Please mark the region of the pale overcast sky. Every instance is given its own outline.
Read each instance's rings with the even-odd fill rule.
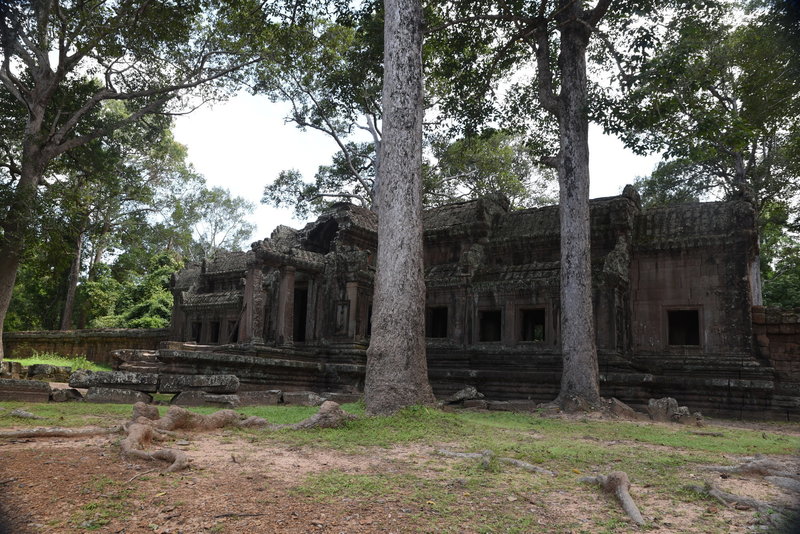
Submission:
[[[276,178],[281,170],[299,169],[306,179],[312,179],[319,165],[328,163],[337,149],[335,143],[325,135],[311,130],[301,131],[292,124],[283,122],[289,108],[286,104],[270,102],[267,98],[243,93],[224,103],[204,107],[176,120],[175,139],[188,147],[189,160],[206,179],[209,186],[221,186],[255,203],[257,207],[250,219],[258,226],[252,237],[253,241],[267,237],[279,223],[301,229],[306,221],[293,220],[291,210],[274,208],[260,204],[264,186]],[[604,135],[598,126],[590,126],[590,169],[592,198],[619,194],[625,185],[633,182],[635,177],[649,174],[658,161],[658,156],[640,157],[625,149],[617,138]]]

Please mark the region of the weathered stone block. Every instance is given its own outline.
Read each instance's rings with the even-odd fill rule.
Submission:
[[[240,405],[245,406],[268,405],[276,405],[282,402],[282,391],[278,390],[268,390],[264,391],[249,391],[239,392]]]
[[[9,379],[0,379],[0,401],[46,402],[49,400],[51,391],[49,384],[45,382],[27,380]]]
[[[49,382],[67,382],[71,374],[72,370],[70,367],[62,367],[45,364],[35,364],[29,366],[27,372],[27,378],[31,380],[37,380]]]
[[[238,395],[222,394],[214,394],[196,390],[181,392],[171,400],[171,404],[183,406],[213,406],[223,408],[237,408],[240,404],[240,399]]]
[[[204,391],[208,393],[217,393],[221,394],[236,393],[239,388],[239,379],[234,375],[227,374],[223,375],[193,375],[159,374],[158,392],[163,393],[179,393],[184,391],[195,390]]]
[[[18,362],[6,361],[2,361],[0,364],[0,378],[11,379],[22,379],[25,373],[25,369],[23,365]]]
[[[105,371],[95,372],[83,370],[79,370],[71,375],[69,381],[69,385],[74,388],[105,388],[124,389],[145,392],[158,392],[158,375],[153,373],[138,373],[123,371]]]
[[[63,388],[59,389],[54,389],[50,396],[50,402],[67,402],[84,401],[83,396],[78,390],[71,388]]]
[[[152,402],[152,396],[146,393],[129,389],[101,387],[94,386],[89,388],[86,397],[86,401],[90,402],[99,403],[132,404],[138,402],[143,402],[148,404]]]
[[[468,399],[463,402],[463,408],[483,409],[487,409],[488,405],[487,401],[483,399]]]
[[[316,393],[309,391],[296,391],[294,392],[283,392],[283,403],[289,405],[312,406],[319,406],[326,400]]]
[[[478,392],[474,386],[468,386],[449,396],[444,402],[451,404],[462,402],[468,400],[480,399],[484,397],[483,393]]]
[[[338,403],[338,404],[353,403],[360,401],[363,395],[358,393],[345,393],[329,392],[325,392],[320,395],[325,399],[332,401]]]

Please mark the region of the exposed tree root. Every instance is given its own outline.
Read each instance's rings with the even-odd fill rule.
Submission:
[[[159,417],[157,408],[141,403],[136,403],[133,408],[132,422],[126,427],[127,437],[121,441],[123,456],[146,460],[158,460],[170,462],[167,472],[179,471],[188,467],[189,459],[185,452],[172,449],[162,449],[151,452],[145,451],[151,442],[161,434],[173,436],[175,430],[194,431],[206,431],[224,428],[251,428],[266,427],[270,429],[291,428],[291,429],[334,428],[356,417],[343,411],[337,403],[327,400],[320,408],[319,412],[299,423],[286,425],[271,425],[267,420],[257,417],[242,418],[238,413],[232,410],[221,410],[208,415],[197,414],[178,406],[171,406],[164,417]]]
[[[495,457],[493,452],[489,450],[485,450],[478,453],[462,453],[451,451],[444,449],[437,449],[435,452],[440,455],[453,458],[457,458],[480,459],[483,466],[488,466],[491,461]],[[557,476],[557,473],[537,466],[521,460],[504,457],[497,457],[497,461],[519,467],[530,472],[552,476]]]
[[[787,471],[787,467],[778,461],[757,456],[743,463],[736,466],[716,466],[712,465],[703,467],[708,470],[726,474],[748,475],[771,476],[785,477],[800,480],[800,475]]]
[[[147,450],[153,441],[163,441],[168,438],[180,437],[175,431],[206,431],[224,428],[263,428],[276,429],[289,428],[294,430],[317,428],[335,428],[356,417],[344,412],[336,402],[326,401],[321,407],[318,413],[296,424],[274,425],[259,417],[244,417],[232,410],[221,410],[208,415],[197,414],[178,406],[171,406],[164,417],[160,417],[157,407],[140,402],[134,403],[131,420],[124,425],[111,428],[88,428],[72,429],[57,427],[0,432],[0,438],[32,438],[83,437],[124,432],[125,436],[120,443],[123,456],[148,461],[164,461],[170,464],[166,471],[171,472],[179,471],[187,468],[190,460],[186,453],[180,450],[171,449]]]
[[[122,431],[122,426],[116,426],[111,428],[80,428],[74,429],[58,427],[38,428],[25,430],[11,431],[4,431],[0,432],[0,438],[16,439],[25,438],[50,438],[63,437],[67,438],[76,437],[86,437],[98,435],[114,434]]]
[[[645,521],[635,503],[629,493],[630,483],[629,479],[626,473],[621,471],[615,471],[606,476],[600,475],[593,477],[584,477],[579,480],[582,482],[586,482],[600,485],[606,491],[614,494],[620,502],[625,513],[638,525],[644,525]]]

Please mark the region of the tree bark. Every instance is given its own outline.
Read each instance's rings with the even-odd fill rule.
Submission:
[[[43,155],[41,149],[26,139],[23,145],[22,171],[4,221],[0,225],[2,232],[0,236],[0,362],[4,356],[2,337],[4,329],[4,321],[10,304],[22,253],[24,249],[26,235],[32,224],[36,208],[38,192],[37,186],[44,172],[47,160]],[[26,130],[26,137],[30,139],[30,135]]]
[[[422,53],[422,14],[419,0],[385,0],[383,110],[383,140],[381,144],[378,197],[378,237],[377,268],[373,301],[373,325],[370,345],[368,349],[365,388],[365,400],[367,413],[386,415],[410,405],[433,403],[434,399],[428,380],[424,329],[425,293],[423,257],[422,198],[422,122],[423,110]]]
[[[84,234],[80,231],[75,242],[75,250],[69,273],[67,284],[67,291],[61,321],[60,330],[69,330],[72,325],[72,318],[78,279],[80,274],[81,260],[83,248],[83,240]]]
[[[598,363],[593,320],[590,239],[588,122],[587,103],[586,49],[589,38],[589,30],[577,20],[583,17],[581,3],[568,0],[560,0],[561,10],[559,15],[560,39],[559,67],[561,79],[561,88],[559,100],[559,126],[560,138],[559,167],[561,252],[560,292],[561,300],[561,330],[563,369],[559,396],[555,401],[563,407],[598,403],[600,399]]]

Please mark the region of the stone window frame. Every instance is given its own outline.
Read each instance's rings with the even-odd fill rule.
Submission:
[[[430,305],[426,304],[425,309],[425,337],[429,340],[442,340],[449,339],[451,335],[451,321],[452,321],[449,304],[434,304]],[[433,309],[445,309],[446,312],[445,336],[429,336],[428,321],[433,319],[432,315]]]
[[[474,333],[475,344],[487,344],[496,345],[504,343],[504,336],[506,317],[504,306],[480,306],[475,309],[475,323],[476,327]],[[481,340],[481,314],[485,312],[500,312],[500,327],[499,329],[500,335],[498,340],[490,341],[485,341]]]
[[[548,306],[543,303],[541,304],[526,304],[517,306],[515,311],[516,313],[516,330],[514,334],[516,342],[521,344],[540,345],[546,344],[550,341],[548,334],[548,327],[551,320],[550,313],[548,313]],[[544,315],[543,340],[523,340],[522,337],[523,315],[525,311],[531,311],[534,310],[542,310]]]
[[[704,348],[704,337],[703,333],[705,329],[704,320],[703,305],[662,305],[662,327],[663,345],[666,350],[695,351],[702,351]],[[669,339],[670,330],[669,325],[669,311],[696,311],[698,316],[698,344],[686,345],[676,345],[670,344]]]

